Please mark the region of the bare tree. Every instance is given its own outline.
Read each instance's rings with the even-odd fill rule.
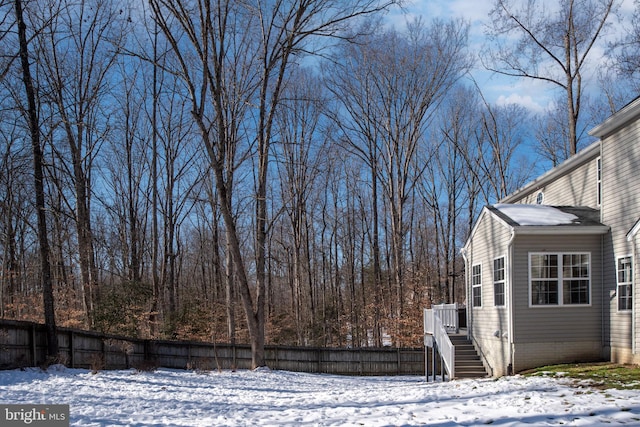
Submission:
[[[248,4],[223,0],[183,3],[166,0],[151,0],[151,6],[161,29],[170,42],[179,65],[178,71],[188,88],[194,118],[198,126],[214,172],[223,216],[227,230],[242,302],[250,332],[252,349],[252,366],[264,366],[266,265],[268,169],[275,114],[280,104],[284,80],[296,57],[312,47],[305,41],[315,36],[331,37],[337,34],[351,18],[382,10],[377,1],[363,0],[344,5],[325,0],[306,0]],[[244,120],[233,109],[248,102],[255,106],[256,122],[252,125],[255,144],[255,164],[257,168],[255,176],[255,287],[251,284],[241,246],[241,240],[228,195],[230,190],[225,175],[225,146],[239,143],[233,130],[237,120]]]
[[[492,22],[490,26],[489,33],[492,38],[492,45],[486,53],[485,66],[490,70],[508,76],[526,78],[550,83],[560,89],[565,95],[566,114],[569,131],[566,142],[570,156],[575,154],[578,147],[579,137],[577,129],[581,111],[584,91],[583,76],[590,64],[589,58],[595,44],[603,36],[608,20],[616,9],[616,0],[563,0],[551,2],[528,0],[518,7],[513,0],[496,0],[491,13]]]
[[[15,111],[5,111],[0,114],[0,121],[3,125],[0,130],[0,254],[2,273],[0,277],[0,318],[19,316],[21,289],[24,289],[25,279],[25,264],[24,260],[26,241],[28,234],[24,231],[32,229],[31,219],[33,215],[32,203],[29,199],[29,195],[33,193],[33,187],[29,183],[29,175],[33,169],[29,146],[21,141],[28,139],[24,132],[24,127],[18,125],[18,119],[14,115]]]
[[[42,23],[50,22],[52,30],[40,34],[37,39],[39,63],[42,68],[42,93],[56,108],[56,112],[68,150],[68,155],[56,145],[53,150],[64,160],[58,164],[65,168],[73,183],[74,201],[73,213],[77,231],[79,264],[83,289],[85,310],[88,323],[92,324],[94,296],[98,273],[95,263],[94,242],[91,223],[91,180],[94,161],[109,128],[103,102],[110,82],[109,74],[114,64],[125,33],[126,20],[122,19],[123,11],[111,2],[95,2],[91,0],[83,0],[78,4],[66,1],[42,4],[40,12]]]
[[[562,105],[555,103],[549,110],[535,118],[535,136],[539,144],[536,150],[546,159],[550,161],[553,167],[558,166],[561,162],[570,157],[569,147],[566,143],[569,139],[569,127],[567,123],[565,110]]]
[[[406,36],[394,31],[381,32],[357,45],[347,45],[341,53],[343,68],[331,69],[330,86],[348,113],[348,123],[353,123],[353,129],[345,128],[345,135],[353,150],[366,160],[370,166],[375,167],[373,182],[378,181],[382,183],[390,214],[390,233],[393,282],[396,290],[395,315],[398,320],[402,317],[404,301],[404,260],[406,237],[405,209],[410,192],[424,170],[424,165],[418,165],[415,161],[419,151],[430,152],[425,136],[432,116],[443,95],[464,73],[469,65],[466,53],[467,25],[461,22],[434,21],[430,26],[416,20],[409,26]]]
[[[614,45],[617,49],[615,56],[616,60],[614,64],[617,69],[624,75],[634,80],[637,84],[640,77],[640,2],[635,1],[635,9],[631,18],[628,28],[625,28],[626,34],[618,41]]]
[[[38,238],[40,249],[40,264],[43,288],[44,313],[47,341],[47,357],[52,360],[58,357],[59,349],[55,316],[53,287],[49,257],[50,251],[49,246],[45,199],[43,166],[44,162],[40,138],[40,128],[38,118],[38,108],[36,100],[36,92],[31,72],[29,49],[26,24],[23,15],[22,0],[15,0],[15,11],[22,75],[27,105],[25,112],[31,139],[34,163],[35,195],[35,204],[38,221]]]
[[[494,106],[485,101],[481,113],[481,128],[477,135],[479,146],[483,147],[482,165],[487,181],[489,200],[499,200],[506,196],[525,183],[529,176],[530,169],[520,168],[517,162],[517,154],[524,141],[525,125],[528,120],[528,113],[525,108],[515,104],[509,104],[502,106]]]
[[[293,305],[298,336],[298,343],[302,345],[309,341],[311,326],[316,320],[316,297],[312,276],[310,231],[312,227],[310,199],[313,193],[313,188],[319,174],[323,158],[320,154],[323,150],[324,141],[319,131],[322,107],[324,98],[317,88],[320,79],[307,70],[301,69],[295,71],[290,84],[285,90],[285,100],[276,120],[282,142],[277,149],[281,198],[290,224],[293,243],[291,250],[292,278],[294,300]]]

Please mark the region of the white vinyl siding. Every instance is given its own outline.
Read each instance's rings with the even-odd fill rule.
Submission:
[[[582,358],[595,360],[602,356],[602,305],[603,300],[601,251],[603,248],[601,235],[517,235],[513,241],[513,253],[507,257],[508,272],[507,303],[508,312],[513,311],[513,326],[512,333],[514,356],[513,364],[515,372],[544,364],[562,363]],[[589,296],[590,304],[570,305],[562,304],[563,296],[558,294],[558,304],[546,305],[532,305],[531,300],[530,277],[530,254],[560,255],[578,253],[589,254],[590,292]],[[559,256],[558,265],[560,269],[563,260]],[[557,289],[561,291],[559,283]]]
[[[539,196],[543,198],[542,203],[551,206],[586,206],[598,209],[600,206],[598,198],[598,188],[604,189],[604,185],[598,185],[598,163],[595,161],[596,155],[586,157],[583,163],[579,164],[572,170],[552,181],[543,183],[543,185],[533,188],[514,197],[509,199],[509,203],[537,204],[539,201]],[[601,163],[600,176],[606,181],[605,168]]]
[[[586,253],[529,253],[530,306],[585,305],[590,304],[590,254]]]
[[[494,259],[493,264],[493,273],[494,295],[494,305],[498,307],[505,307],[505,291],[506,273],[505,256]]]
[[[633,276],[632,271],[632,256],[625,256],[617,259],[617,291],[618,311],[632,311],[632,280]]]
[[[488,210],[484,209],[473,231],[473,239],[469,240],[465,250],[466,258],[467,300],[469,308],[467,312],[467,322],[468,332],[482,349],[486,365],[491,367],[494,375],[506,375],[509,371],[508,367],[510,360],[509,307],[511,281],[508,251],[508,246],[511,236],[511,230],[504,222]],[[505,307],[493,307],[493,259],[505,256]],[[473,307],[472,269],[476,265],[482,265],[476,268],[476,274],[481,273],[481,278],[476,278],[476,283],[480,282],[482,286],[476,294],[480,299],[481,307]],[[496,337],[497,324],[499,328],[499,337]]]
[[[481,264],[476,264],[472,266],[472,274],[471,278],[472,286],[472,301],[473,307],[482,307],[482,268]]]
[[[602,142],[601,168],[602,174],[602,193],[601,222],[611,227],[611,234],[604,260],[605,291],[610,294],[617,291],[617,263],[616,254],[622,255],[631,254],[634,249],[634,243],[627,240],[627,234],[640,216],[640,179],[638,179],[638,171],[640,167],[640,121],[627,125],[615,133],[604,138]],[[627,363],[634,347],[633,341],[640,342],[640,328],[634,327],[633,316],[626,315],[633,311],[618,311],[618,298],[611,298],[606,316],[610,316],[605,324],[605,335],[614,355],[612,360]],[[636,236],[636,246],[639,238]]]

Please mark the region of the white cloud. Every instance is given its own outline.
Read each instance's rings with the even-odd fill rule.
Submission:
[[[494,4],[494,0],[411,0],[404,3],[404,14],[397,9],[388,16],[390,23],[400,30],[416,16],[421,16],[426,21],[436,18],[444,19],[461,18],[469,22],[471,26],[469,40],[470,52],[475,53],[480,51],[485,41],[485,32],[489,19],[489,14]],[[472,73],[488,100],[499,105],[518,104],[537,114],[550,109],[557,96],[557,88],[551,84],[529,79],[510,78],[486,71],[478,61]],[[603,66],[608,48],[606,42],[619,38],[622,31],[628,26],[635,7],[634,0],[619,0],[620,9],[618,15],[610,18],[610,25],[601,42],[592,47],[587,64],[583,71],[583,78],[588,92],[597,87],[597,71]],[[552,0],[544,0],[550,7],[558,4]],[[527,0],[516,0],[516,3],[524,4]]]
[[[492,8],[492,1],[464,0],[454,0],[446,3],[452,16],[462,18],[468,20],[472,23],[482,23],[488,20],[489,13]]]
[[[527,95],[521,95],[517,93],[512,93],[508,95],[499,95],[495,102],[498,106],[502,106],[514,104],[522,106],[528,110],[535,113],[539,113],[544,112],[546,108],[540,104],[538,100],[534,100],[533,96]]]

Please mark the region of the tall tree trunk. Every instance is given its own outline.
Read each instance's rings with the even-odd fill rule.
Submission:
[[[373,212],[372,224],[373,230],[372,240],[373,260],[373,275],[374,297],[374,306],[373,335],[375,346],[382,347],[381,320],[381,315],[380,310],[382,302],[382,291],[381,274],[380,257],[379,234],[378,194],[377,185],[378,181],[377,174],[377,161],[376,159],[377,153],[374,151],[371,157],[372,210]]]
[[[90,217],[89,198],[86,174],[81,165],[82,161],[79,151],[73,153],[74,180],[76,196],[76,227],[78,238],[78,246],[81,276],[84,293],[84,301],[87,319],[90,327],[94,325],[94,297],[96,277],[97,271],[95,267],[93,240]]]
[[[159,240],[158,213],[158,126],[157,118],[159,97],[158,76],[158,56],[157,52],[158,34],[157,22],[154,28],[153,51],[153,72],[152,76],[153,92],[153,99],[151,123],[152,127],[152,139],[151,168],[152,190],[151,235],[152,240],[151,255],[151,275],[153,294],[151,307],[149,316],[150,330],[151,337],[155,336],[157,332],[157,326],[160,308],[160,296],[161,292],[160,279],[158,272]]]
[[[27,112],[29,129],[31,138],[34,161],[35,197],[37,216],[42,281],[45,322],[47,341],[47,355],[50,360],[58,357],[59,350],[55,317],[53,288],[49,258],[49,246],[47,230],[43,167],[43,155],[40,140],[38,117],[35,92],[30,69],[26,31],[26,25],[23,18],[22,0],[15,0],[15,11],[18,29],[19,49],[22,68],[22,75],[28,107]]]
[[[227,315],[227,330],[229,342],[234,346],[236,342],[236,332],[235,309],[234,275],[233,270],[233,260],[229,243],[230,239],[229,233],[226,234],[227,248],[225,258],[225,296]]]

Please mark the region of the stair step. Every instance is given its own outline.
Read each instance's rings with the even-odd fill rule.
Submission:
[[[482,378],[487,376],[487,374],[481,359],[471,341],[464,335],[450,335],[449,337],[455,349],[455,378]]]
[[[476,367],[478,366],[483,367],[483,365],[480,359],[460,360],[456,359],[455,363],[456,367],[459,366],[472,366]]]
[[[481,361],[480,357],[477,355],[462,355],[456,354],[456,360],[464,361],[468,362],[475,361]]]
[[[460,365],[456,364],[456,372],[457,374],[459,370],[461,372],[474,371],[481,371],[486,373],[482,364],[478,365]]]
[[[456,375],[458,375],[466,373],[478,373],[476,372],[484,373],[486,376],[486,370],[485,372],[484,367],[460,367],[456,366]]]

